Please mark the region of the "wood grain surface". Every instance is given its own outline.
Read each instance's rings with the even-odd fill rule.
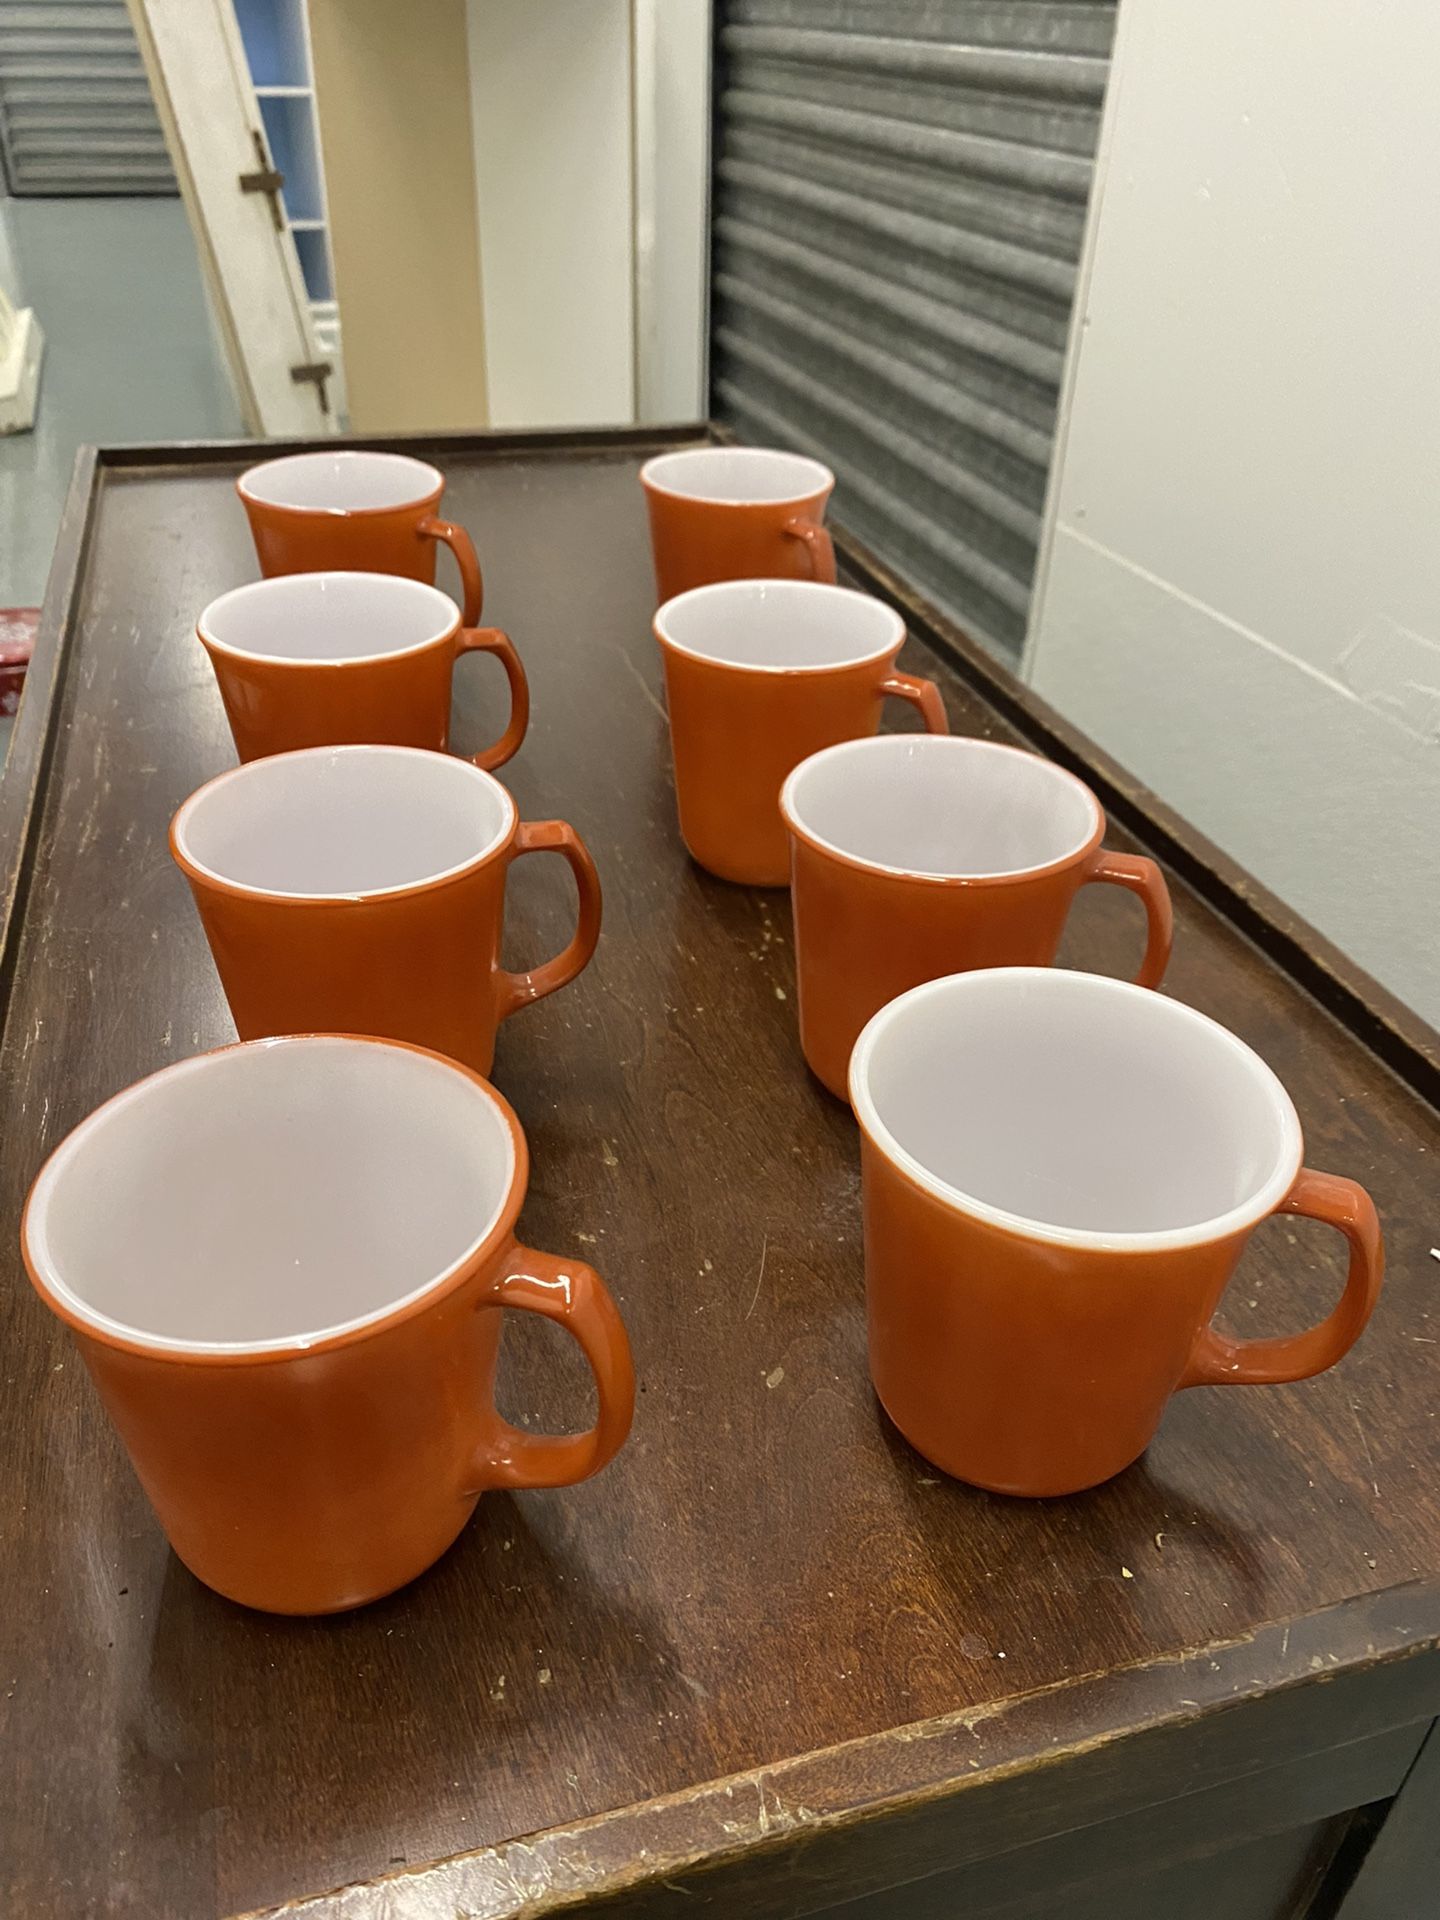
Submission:
[[[1152,1718],[1188,1699],[1185,1654],[1439,1573],[1440,1123],[1430,1108],[1183,885],[1168,991],[1222,1020],[1262,1051],[1295,1095],[1313,1164],[1369,1185],[1387,1227],[1390,1279],[1372,1329],[1337,1372],[1304,1386],[1181,1395],[1145,1460],[1107,1487],[1065,1502],[1013,1503],[943,1480],[885,1424],[865,1373],[855,1129],[800,1064],[787,898],[713,882],[687,862],[676,833],[636,457],[595,452],[578,458],[448,455],[447,511],[471,527],[487,574],[486,620],[509,630],[525,658],[535,704],[528,742],[504,775],[526,818],[568,818],[595,852],[607,898],[601,949],[582,981],[505,1028],[494,1074],[529,1133],[535,1171],[522,1229],[534,1244],[594,1260],[626,1314],[642,1385],[632,1441],[601,1479],[569,1492],[489,1497],[446,1560],[394,1599],[338,1621],[281,1621],[242,1612],[201,1588],[172,1558],[66,1338],[24,1281],[13,1228],[42,1155],[103,1098],[157,1066],[232,1037],[224,1002],[164,830],[181,799],[235,756],[193,618],[208,599],[256,571],[230,468],[105,472],[82,582],[0,1060],[4,1240],[0,1339],[0,1910],[9,1915],[205,1916],[258,1907],[535,1833],[926,1721],[1028,1700],[1029,1752],[1065,1737],[1040,1692],[1145,1663]],[[1291,1220],[1261,1228],[1224,1309],[1242,1334],[1287,1330],[1320,1317],[1340,1284],[1339,1240]],[[508,1333],[501,1402],[512,1417],[548,1427],[580,1420],[585,1389],[573,1357],[539,1328]],[[563,868],[537,859],[515,871],[508,963],[555,949],[573,908]],[[1142,943],[1138,904],[1091,888],[1066,940],[1073,965],[1133,973]],[[457,746],[494,734],[501,677],[478,661],[459,670]],[[952,670],[911,646],[901,664],[939,678],[955,730],[1013,736]]]

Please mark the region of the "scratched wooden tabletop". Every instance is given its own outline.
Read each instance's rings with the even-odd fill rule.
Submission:
[[[256,573],[229,466],[107,474],[86,562],[0,1064],[5,1236],[0,1335],[0,1907],[6,1915],[212,1915],[257,1907],[559,1825],[873,1734],[1196,1648],[1438,1571],[1440,1124],[1424,1103],[1183,886],[1168,991],[1219,1018],[1262,1051],[1297,1099],[1312,1163],[1367,1183],[1387,1225],[1390,1279],[1372,1330],[1338,1371],[1305,1386],[1183,1394],[1143,1462],[1094,1494],[1027,1505],[945,1481],[886,1425],[866,1378],[855,1129],[799,1061],[787,897],[714,882],[687,861],[676,832],[637,461],[627,452],[573,458],[453,456],[445,510],[472,528],[487,571],[486,618],[514,635],[534,691],[530,738],[505,774],[525,817],[569,819],[593,848],[606,890],[600,953],[578,984],[506,1026],[494,1074],[527,1128],[535,1171],[521,1225],[533,1244],[593,1259],[625,1313],[641,1382],[632,1440],[602,1478],[572,1491],[488,1496],[453,1551],[410,1589],[352,1616],[310,1623],[248,1614],[206,1591],[172,1558],[70,1345],[23,1279],[13,1227],[42,1155],[102,1099],[147,1072],[233,1034],[165,828],[179,801],[234,755],[193,619],[208,598]],[[1239,1332],[1284,1331],[1319,1318],[1340,1284],[1339,1240],[1293,1220],[1263,1226],[1224,1307]],[[577,1362],[544,1328],[516,1324],[507,1335],[502,1406],[533,1425],[578,1424],[589,1402]],[[512,962],[556,948],[572,906],[560,864],[530,860],[514,874],[507,953]],[[1065,957],[1083,967],[1133,972],[1142,937],[1137,903],[1097,888],[1078,905]],[[473,748],[493,734],[503,694],[492,662],[459,672],[456,744]],[[955,673],[912,645],[903,663],[940,679],[955,730],[1008,734]]]

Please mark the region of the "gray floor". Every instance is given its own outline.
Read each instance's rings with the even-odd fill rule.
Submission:
[[[37,605],[43,597],[60,511],[79,444],[237,435],[243,427],[212,329],[191,232],[179,199],[14,199],[0,194],[0,281],[18,306],[35,308],[46,342],[35,427],[27,433],[0,436],[0,606]],[[0,719],[0,757],[2,761],[12,723]]]
[[[0,276],[17,305],[34,307],[47,342],[34,430],[0,438],[0,605],[38,604],[43,595],[60,509],[78,444],[234,435],[243,428],[211,329],[195,248],[179,199],[0,199]]]

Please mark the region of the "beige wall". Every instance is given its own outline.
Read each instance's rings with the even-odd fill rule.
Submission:
[[[363,433],[485,426],[490,421],[487,396],[465,0],[429,0],[409,5],[390,0],[309,0],[314,67],[351,426]]]

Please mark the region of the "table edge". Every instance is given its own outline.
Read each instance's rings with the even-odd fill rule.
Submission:
[[[729,1882],[764,1874],[785,1883],[783,1856],[805,1849],[804,1885],[789,1881],[785,1912],[796,1916],[1042,1840],[1077,1824],[1068,1793],[1073,1764],[1129,1762],[1128,1785],[1117,1795],[1111,1782],[1104,1818],[1118,1818],[1174,1797],[1148,1758],[1159,1741],[1209,1732],[1211,1777],[1194,1779],[1191,1792],[1276,1765],[1276,1756],[1254,1759],[1254,1711],[1289,1703],[1292,1732],[1303,1723],[1306,1743],[1333,1745],[1427,1719],[1440,1710],[1440,1579],[1418,1579],[1171,1656],[1054,1684],[1001,1702],[899,1727],[532,1834],[241,1914],[229,1920],[384,1920],[464,1912],[468,1920],[532,1920],[625,1895],[674,1893],[677,1914],[701,1895],[724,1902]],[[901,1850],[913,1866],[916,1823],[928,1815],[946,1824],[948,1858],[862,1888],[847,1864],[826,1873],[817,1844],[893,1823],[907,1832]],[[992,1818],[959,1834],[961,1806],[1008,1784],[1030,1787],[1023,1843]],[[1363,1717],[1357,1697],[1382,1669],[1399,1683]],[[1185,1674],[1186,1695],[1175,1698],[1176,1667]],[[1409,1662],[1429,1654],[1423,1679]]]
[[[77,450],[60,522],[31,659],[7,752],[0,764],[0,1036],[4,1031],[17,949],[54,747],[73,626],[93,525],[93,511],[102,456],[94,446],[82,445]]]

